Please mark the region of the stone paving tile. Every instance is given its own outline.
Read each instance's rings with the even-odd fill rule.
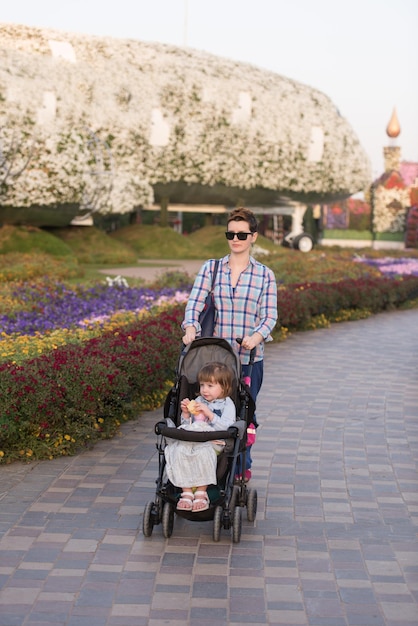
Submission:
[[[265,383],[258,405],[260,424],[254,455],[254,486],[259,494],[256,522],[248,523],[244,511],[241,543],[232,545],[229,531],[222,531],[220,543],[213,543],[211,522],[199,523],[176,518],[173,536],[165,541],[159,526],[148,540],[141,535],[142,515],[145,503],[154,498],[157,461],[153,428],[160,412],[149,412],[123,427],[122,436],[73,458],[0,469],[0,626],[130,626],[260,624],[274,626],[415,626],[418,622],[418,384],[418,310],[383,314],[367,320],[333,326],[329,329],[294,335],[282,344],[267,346]]]

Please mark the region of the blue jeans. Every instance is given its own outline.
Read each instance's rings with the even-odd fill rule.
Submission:
[[[251,378],[250,393],[255,403],[262,385],[263,379],[263,360],[253,363],[251,374]],[[252,465],[251,450],[251,446],[247,446],[246,453],[246,469],[250,469]],[[242,365],[242,373],[243,377],[250,375],[250,365]],[[240,457],[238,460],[237,472],[240,473]],[[254,412],[253,422],[257,426],[256,414]]]

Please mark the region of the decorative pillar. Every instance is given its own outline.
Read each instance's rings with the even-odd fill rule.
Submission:
[[[395,145],[395,140],[400,134],[401,130],[396,111],[396,108],[394,108],[389,122],[386,129],[386,133],[391,140],[391,145],[384,148],[384,162],[385,172],[392,171],[392,170],[399,171],[400,167],[401,149]]]
[[[379,179],[374,182],[371,188],[372,228],[372,247],[404,247],[405,221],[409,204],[409,192],[400,173],[401,149],[394,144],[401,131],[395,107],[385,132],[391,140],[391,145],[384,147],[384,155],[385,171]]]

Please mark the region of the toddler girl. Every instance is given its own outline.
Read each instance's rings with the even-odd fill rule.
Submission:
[[[182,493],[177,505],[178,510],[203,511],[209,508],[209,499],[207,493],[208,484],[216,484],[217,453],[212,441],[204,442],[192,442],[169,439],[165,451],[167,475],[172,484],[182,489]],[[219,362],[212,362],[207,364],[199,371],[198,380],[200,387],[200,394],[194,402],[187,398],[181,400],[181,424],[179,428],[198,431],[207,430],[226,430],[235,422],[236,412],[234,403],[229,396],[232,392],[233,376],[229,368]],[[218,440],[215,445],[223,445]]]

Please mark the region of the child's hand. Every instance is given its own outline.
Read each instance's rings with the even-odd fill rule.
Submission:
[[[206,417],[208,421],[212,421],[213,417],[213,413],[205,403],[197,402],[196,403],[196,410],[200,412],[198,413],[203,413],[205,417]]]
[[[187,418],[189,418],[189,412],[187,407],[190,402],[189,398],[186,398],[182,400],[180,405],[181,407],[182,414]]]

